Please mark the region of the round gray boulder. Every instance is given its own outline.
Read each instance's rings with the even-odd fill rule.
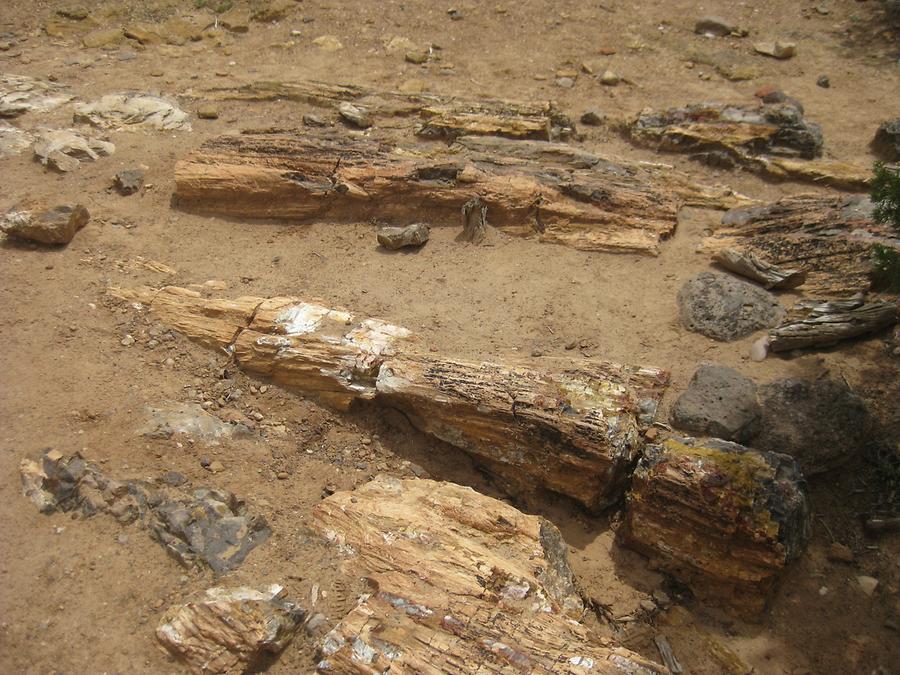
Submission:
[[[742,338],[760,329],[773,327],[779,323],[785,314],[785,310],[774,295],[755,285],[724,274],[703,272],[688,280],[677,294],[681,323],[689,330],[721,341],[730,341]]]
[[[730,368],[710,363],[704,363],[699,366],[688,387],[675,402],[672,411],[672,423],[676,428],[696,434],[715,437],[744,444],[748,443],[759,431],[761,409],[757,399],[757,385],[750,379]]]

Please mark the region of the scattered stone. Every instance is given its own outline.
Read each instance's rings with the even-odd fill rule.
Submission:
[[[429,59],[431,54],[429,48],[407,51],[404,56],[405,61],[413,64],[420,65],[426,63]]]
[[[416,223],[403,227],[381,227],[377,232],[377,240],[380,245],[391,250],[396,250],[405,247],[417,247],[422,245],[429,240],[430,233],[430,229],[428,225],[424,223]]]
[[[124,32],[125,37],[136,41],[143,45],[156,45],[160,44],[164,41],[157,28],[149,24],[140,23],[125,27]]]
[[[786,313],[774,295],[752,284],[723,274],[703,272],[686,282],[678,294],[681,322],[689,330],[721,341],[732,341],[746,336],[759,329],[772,327],[778,324]]]
[[[218,22],[227,30],[234,33],[247,33],[249,30],[250,14],[249,10],[243,9],[239,7],[235,7],[218,17]]]
[[[702,17],[695,23],[694,30],[695,34],[718,37],[723,37],[728,36],[739,29],[731,23],[717,17]]]
[[[601,76],[600,79],[601,84],[608,86],[615,86],[620,83],[621,80],[619,76],[610,70],[605,70]]]
[[[57,83],[24,76],[2,73],[0,77],[0,117],[16,117],[30,111],[37,112],[47,112],[58,107],[71,100],[73,96],[65,92],[65,87]]]
[[[29,133],[4,122],[0,122],[0,157],[8,157],[17,155],[21,153],[33,143],[33,136]]]
[[[575,79],[568,77],[559,77],[554,80],[554,84],[562,88],[570,88],[574,87],[575,83]]]
[[[117,55],[118,61],[128,61],[137,59],[137,54],[133,52],[129,51],[120,51]]]
[[[127,335],[119,342],[123,346],[131,346],[135,344],[135,339],[132,335]]]
[[[795,56],[796,52],[796,47],[795,43],[789,42],[775,41],[777,42],[763,42],[754,44],[754,50],[758,53],[778,59],[784,60]]]
[[[111,155],[115,150],[114,144],[95,137],[87,137],[73,130],[59,129],[61,130],[42,130],[36,134],[33,148],[35,155],[44,166],[50,166],[64,172],[75,170],[83,159],[95,160],[104,155]]]
[[[251,550],[268,539],[271,533],[263,517],[248,513],[243,503],[231,493],[223,490],[202,488],[189,492],[173,487],[160,480],[116,480],[108,477],[94,464],[85,460],[78,454],[67,456],[56,450],[47,450],[39,462],[24,459],[20,466],[23,492],[43,513],[78,511],[86,517],[105,512],[122,524],[138,522],[149,529],[149,534],[183,565],[190,566],[203,562],[218,574],[236,569],[244,560]]]
[[[875,592],[879,584],[878,580],[870,576],[862,575],[856,577],[857,582],[865,595],[871,597]]]
[[[342,49],[343,45],[337,37],[332,35],[322,35],[312,40],[312,44],[326,52],[335,52]]]
[[[768,335],[759,338],[753,342],[749,351],[749,358],[755,362],[763,362],[767,356],[770,344],[770,340]]]
[[[830,88],[830,78],[826,75],[822,75],[817,78],[816,85],[823,88]]]
[[[373,125],[372,117],[366,109],[354,105],[346,101],[339,104],[338,111],[342,118],[354,125],[360,128],[369,128]]]
[[[191,127],[188,114],[182,110],[173,102],[157,95],[138,93],[120,93],[106,95],[91,103],[83,103],[75,106],[74,118],[76,122],[86,122],[101,128],[143,127],[158,130],[173,130],[190,131]]]
[[[600,126],[604,124],[606,120],[606,114],[595,108],[591,108],[583,113],[580,119],[581,123],[591,126]]]
[[[846,563],[850,563],[854,562],[854,555],[852,550],[847,546],[838,542],[833,542],[830,546],[827,553],[827,558],[832,561]]]
[[[199,106],[197,110],[197,116],[201,119],[218,119],[219,115],[218,107],[215,104],[207,103]]]
[[[462,20],[464,17],[460,10],[455,8],[447,9],[447,13],[451,20],[455,21]]]
[[[51,245],[67,244],[73,239],[77,231],[84,227],[91,216],[83,205],[62,205],[50,208],[46,208],[36,203],[22,202],[6,212],[0,221],[0,229],[9,237]]]
[[[312,637],[314,637],[322,633],[327,632],[328,628],[327,619],[324,614],[317,613],[308,620],[305,627],[306,633]]]
[[[233,424],[225,422],[203,410],[201,406],[193,403],[182,403],[169,408],[151,409],[148,421],[136,433],[147,437],[168,439],[176,435],[181,434],[216,445],[220,440],[252,435],[251,431],[246,425],[238,423]]]
[[[663,591],[658,589],[652,592],[652,597],[655,603],[660,607],[664,609],[670,605],[671,603],[670,597]]]
[[[84,47],[89,48],[98,48],[108,46],[122,42],[125,38],[124,31],[120,28],[94,31],[88,34],[82,40]]]
[[[283,598],[283,587],[273,585],[264,591],[243,587],[230,588],[220,587],[212,588],[185,604],[167,611],[156,630],[156,637],[164,647],[185,663],[193,673],[220,674],[256,671],[254,666],[264,654],[278,654],[290,642],[306,615],[306,611]]]
[[[286,480],[290,477],[289,473],[284,471],[281,471],[276,474],[276,478],[279,480]]]
[[[171,17],[157,26],[154,30],[168,44],[179,46],[183,45],[190,41],[198,41],[202,39],[203,35],[203,31],[199,26],[178,17]]]
[[[880,125],[870,145],[874,153],[886,161],[900,161],[900,118],[884,122]]]
[[[416,94],[424,92],[427,87],[427,83],[422,78],[410,78],[405,80],[399,85],[398,89],[401,93],[412,94]]]
[[[225,470],[224,464],[218,460],[213,460],[207,468],[210,472],[215,473],[219,473]]]
[[[682,430],[746,444],[758,433],[762,411],[757,400],[757,386],[753,381],[730,368],[710,363],[703,363],[696,371],[687,390],[678,398],[673,407],[672,425]]]
[[[788,378],[759,387],[759,399],[762,409],[761,431],[752,444],[759,449],[785,453],[795,457],[806,477],[833,469],[862,452],[869,438],[869,416],[865,403],[842,382],[827,379],[812,381]]]
[[[305,126],[318,127],[323,127],[327,126],[327,122],[321,117],[317,115],[308,113],[303,115],[302,121]]]
[[[81,21],[87,18],[89,14],[85,8],[81,7],[71,7],[67,8],[61,8],[56,10],[57,15],[61,16],[68,19],[76,21]]]
[[[265,23],[277,22],[287,17],[288,14],[296,3],[292,0],[268,0],[256,8],[251,15],[251,19],[256,22]]]
[[[117,190],[123,195],[130,195],[136,193],[143,187],[144,181],[144,171],[139,169],[130,169],[118,172],[115,177],[115,185]]]

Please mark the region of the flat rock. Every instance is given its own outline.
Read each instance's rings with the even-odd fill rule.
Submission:
[[[248,512],[242,501],[228,491],[202,487],[191,492],[174,486],[165,478],[157,480],[115,480],[104,474],[97,465],[85,460],[78,454],[67,456],[57,450],[47,450],[39,461],[23,460],[20,466],[23,493],[45,514],[56,512],[79,512],[86,517],[102,513],[112,517],[121,524],[139,523],[148,529],[150,537],[164,547],[167,552],[182,564],[189,567],[204,562],[218,575],[236,569],[256,546],[266,541],[272,533],[263,517]]]
[[[197,110],[197,116],[201,119],[218,119],[219,115],[219,110],[216,105],[207,103],[199,106]]]
[[[283,588],[277,584],[261,591],[246,587],[217,587],[209,589],[185,604],[171,608],[165,614],[156,630],[157,639],[170,652],[187,665],[191,672],[199,674],[223,674],[249,671],[266,654],[277,654],[290,642],[306,615],[306,611],[285,599]]]
[[[218,20],[220,24],[227,30],[234,33],[246,33],[249,31],[250,15],[250,11],[239,7],[235,7],[220,16]]]
[[[143,187],[144,181],[144,174],[143,170],[137,169],[130,169],[118,172],[115,177],[115,187],[122,195],[130,195],[138,191]]]
[[[113,143],[91,136],[87,136],[71,129],[45,129],[36,133],[33,149],[36,158],[43,164],[65,172],[77,169],[83,159],[95,160],[102,156],[111,154],[116,150]]]
[[[896,119],[884,122],[879,127],[870,145],[873,152],[883,159],[891,162],[900,160],[900,117]]]
[[[140,93],[119,93],[106,95],[93,102],[75,105],[74,118],[76,122],[86,122],[101,128],[117,129],[129,127],[139,127],[160,130],[177,130],[190,131],[191,127],[188,114],[179,108],[176,103],[156,95]]]
[[[778,59],[782,60],[792,58],[796,53],[796,47],[795,43],[789,42],[776,41],[774,42],[762,42],[754,44],[754,50],[758,53]]]
[[[67,244],[72,240],[77,232],[86,225],[90,217],[86,208],[81,205],[62,205],[49,208],[26,204],[20,204],[8,211],[0,221],[0,229],[9,236],[51,245]]]
[[[343,45],[337,37],[332,35],[322,35],[312,40],[313,45],[327,52],[334,52],[343,48]]]
[[[827,379],[812,381],[788,378],[759,387],[759,398],[762,409],[761,431],[752,444],[759,449],[787,453],[795,458],[806,476],[818,474],[837,467],[862,452],[869,438],[869,414],[863,401],[842,382]]]
[[[338,111],[342,118],[354,125],[360,128],[367,128],[372,126],[373,122],[372,117],[368,111],[362,107],[356,106],[348,102],[343,102],[338,106]]]
[[[685,283],[678,294],[681,323],[689,330],[718,340],[729,341],[739,339],[763,328],[770,328],[778,324],[785,314],[785,310],[774,295],[752,284],[723,274],[702,272]]]
[[[5,73],[0,75],[0,117],[16,117],[27,112],[46,112],[56,108],[71,100],[73,96],[69,94],[64,86],[57,83],[30,77]]]
[[[198,404],[184,403],[169,408],[151,409],[148,421],[138,430],[138,434],[154,438],[168,438],[181,434],[209,443],[217,443],[223,439],[228,439],[238,436],[249,436],[253,432],[245,425],[228,423],[205,411]]]
[[[117,44],[125,39],[124,31],[120,28],[108,29],[95,31],[85,35],[82,41],[85,48],[98,48]]]
[[[8,157],[20,154],[33,143],[33,136],[28,132],[8,124],[4,122],[0,122],[0,157]]]
[[[268,0],[255,8],[250,16],[252,20],[265,23],[274,22],[284,19],[297,4],[294,0]]]
[[[591,108],[583,113],[580,118],[581,123],[590,126],[601,126],[606,120],[606,114],[595,108]]]
[[[697,20],[694,27],[694,31],[696,34],[722,37],[730,35],[738,29],[734,24],[718,17],[708,16]]]
[[[392,250],[396,250],[405,247],[417,247],[422,245],[429,240],[430,233],[430,229],[428,225],[424,223],[417,223],[402,227],[383,227],[378,229],[377,238],[379,244],[384,247]]]
[[[761,411],[757,398],[757,385],[750,379],[729,367],[704,362],[696,371],[687,390],[676,400],[672,412],[672,424],[677,428],[694,433],[746,444],[758,433]]]

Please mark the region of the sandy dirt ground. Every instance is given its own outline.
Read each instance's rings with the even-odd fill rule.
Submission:
[[[107,517],[42,516],[20,492],[18,462],[51,447],[98,462],[115,477],[143,477],[176,469],[196,484],[230,489],[267,518],[274,533],[225,583],[284,584],[289,596],[303,600],[316,583],[331,626],[352,606],[364,586],[340,573],[338,557],[307,529],[311,511],[327,487],[352,488],[378,472],[457,481],[551,518],[564,533],[580,589],[616,617],[628,616],[654,589],[666,589],[700,626],[762,673],[888,673],[900,664],[897,537],[866,538],[859,519],[877,497],[864,459],[810,483],[815,535],[807,553],[789,569],[768,613],[757,623],[740,622],[692,600],[638,555],[615,547],[609,522],[547,495],[504,496],[463,454],[364,408],[340,415],[276,386],[252,393],[262,382],[238,372],[225,356],[205,350],[106,296],[107,286],[221,283],[220,295],[298,295],[318,298],[409,327],[442,352],[483,359],[579,355],[660,366],[673,372],[664,408],[685,388],[699,361],[724,363],[761,382],[787,376],[844,378],[875,410],[890,444],[900,439],[900,364],[881,334],[834,349],[756,363],[747,358],[751,338],[723,344],[686,331],[678,323],[675,295],[682,282],[710,265],[696,244],[722,213],[688,208],[658,257],[588,253],[494,233],[489,247],[459,244],[453,228],[434,228],[429,244],[415,253],[388,254],[377,248],[372,224],[250,222],[198,216],[172,207],[174,162],[213,135],[261,126],[297,127],[307,111],[333,119],[333,113],[290,102],[220,102],[218,120],[193,119],[193,132],[112,132],[116,153],[62,175],[36,163],[29,152],[0,160],[0,209],[29,197],[84,204],[93,217],[67,248],[47,249],[6,240],[0,245],[0,670],[7,673],[161,673],[182,671],[156,643],[153,631],[165,608],[217,582],[209,571],[183,569],[137,525],[122,527]],[[878,125],[900,111],[899,35],[879,30],[876,2],[771,0],[760,2],[589,2],[533,0],[456,3],[463,20],[451,20],[444,2],[299,1],[277,23],[252,22],[246,35],[213,28],[213,37],[184,45],[142,46],[129,39],[103,48],[84,48],[80,39],[93,30],[181,16],[204,27],[215,22],[213,9],[175,0],[81,2],[89,17],[78,22],[56,15],[71,3],[3,1],[0,15],[0,72],[55,79],[82,101],[123,90],[156,91],[176,98],[193,117],[205,86],[260,80],[314,79],[391,89],[413,86],[441,94],[555,101],[575,118],[591,106],[617,115],[707,100],[752,103],[755,89],[772,83],[803,102],[808,119],[822,124],[827,156],[869,165],[868,143]],[[216,414],[261,412],[252,437],[215,445],[137,436],[149,408],[229,389],[244,392]],[[748,173],[711,170],[677,155],[663,160],[703,180],[722,182],[753,198],[767,199],[825,188],[763,181]],[[721,672],[702,650],[697,631],[671,627],[671,642],[687,671]],[[272,673],[312,672],[316,643],[301,634],[269,668]],[[750,30],[750,38],[713,41],[693,34],[693,21],[706,14],[722,15]],[[631,159],[661,160],[651,151],[635,149],[605,129],[585,128],[584,146]],[[749,81],[730,82],[696,59],[699,53],[736,58],[759,72]],[[395,37],[441,46],[437,59],[416,66],[385,47]],[[596,72],[611,68],[631,82],[608,88],[582,71],[571,89],[554,85],[557,72],[586,64]],[[799,54],[784,62],[753,55],[750,44],[756,38],[794,40]],[[122,197],[110,187],[115,172],[139,166],[147,172],[145,190]],[[71,105],[14,120],[21,127],[71,126]],[[849,545],[856,555],[853,564],[829,562],[825,553],[833,540]],[[311,42],[321,35],[337,36],[344,48],[328,53]],[[879,579],[879,590],[869,598],[855,582],[860,573]],[[638,635],[627,646],[658,659],[652,641]],[[616,625],[588,616],[598,635],[617,636]],[[56,38],[45,31],[46,21],[62,21],[70,33]],[[225,469],[215,475],[200,466],[204,457],[220,461]],[[140,261],[160,261],[175,272],[153,272]],[[815,86],[822,73],[830,76],[830,89]]]

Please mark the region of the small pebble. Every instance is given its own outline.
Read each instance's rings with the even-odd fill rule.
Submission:
[[[130,346],[134,344],[135,343],[135,339],[134,337],[130,335],[126,335],[121,341],[121,345],[124,346]]]
[[[817,80],[816,84],[822,88],[830,88],[830,81],[828,75],[821,75]]]

